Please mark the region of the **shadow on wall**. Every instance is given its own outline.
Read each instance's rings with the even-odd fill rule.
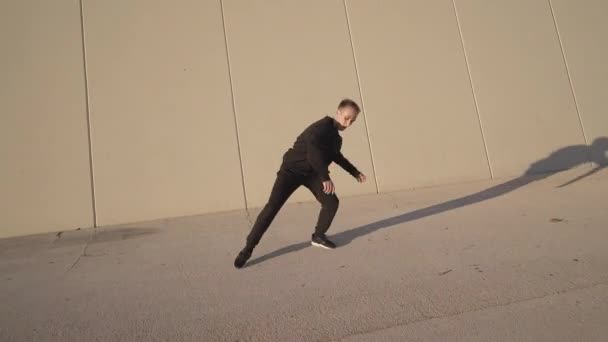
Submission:
[[[594,168],[582,175],[559,186],[564,187],[591,175],[608,166],[608,137],[601,137],[594,140],[591,145],[575,145],[562,148],[552,153],[547,157],[533,163],[521,176],[506,182],[475,193],[430,206],[347,230],[332,236],[336,243],[340,246],[346,245],[357,238],[374,232],[381,229],[441,213],[501,196],[533,182],[541,180],[550,176],[551,172],[567,170],[589,162],[595,164]],[[250,261],[249,266],[289,253],[301,250],[309,246],[311,242],[307,241],[285,247]]]

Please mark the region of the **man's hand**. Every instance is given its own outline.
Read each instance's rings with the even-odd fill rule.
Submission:
[[[366,181],[366,176],[362,173],[358,173],[360,174],[356,177],[358,182],[361,183],[367,182]]]
[[[332,181],[330,180],[323,182],[323,189],[324,193],[328,194],[332,194],[335,193],[335,187]]]

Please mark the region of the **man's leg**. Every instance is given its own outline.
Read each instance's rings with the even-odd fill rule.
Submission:
[[[304,184],[313,194],[320,203],[321,207],[316,227],[315,228],[315,232],[312,237],[312,243],[315,245],[327,248],[335,248],[335,245],[327,239],[325,235],[329,228],[334,218],[339,206],[339,198],[334,194],[326,194],[323,190],[322,181],[317,177],[313,176],[313,177],[308,178]]]
[[[235,261],[235,266],[238,268],[242,267],[249,258],[253,250],[257,245],[264,234],[281,208],[294,191],[301,185],[301,180],[299,176],[283,171],[279,171],[269,198],[268,202],[259,214],[247,238],[245,247],[241,252]]]

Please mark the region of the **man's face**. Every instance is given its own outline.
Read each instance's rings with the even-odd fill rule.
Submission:
[[[356,121],[358,114],[356,110],[350,106],[346,106],[337,110],[335,118],[338,124],[338,130],[342,131],[349,127]]]

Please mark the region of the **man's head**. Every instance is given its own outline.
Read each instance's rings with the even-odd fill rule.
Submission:
[[[334,118],[338,125],[338,129],[342,131],[351,126],[355,122],[360,111],[360,109],[356,102],[352,100],[348,99],[343,99],[339,104]]]

